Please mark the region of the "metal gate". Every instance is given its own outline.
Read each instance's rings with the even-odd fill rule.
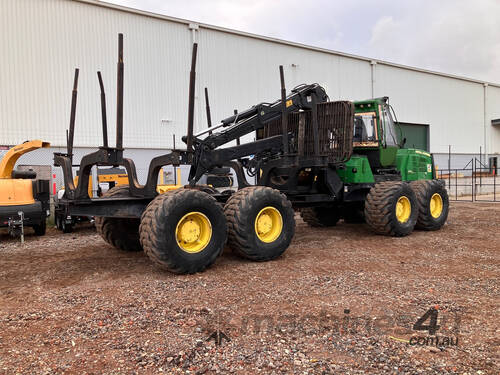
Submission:
[[[462,168],[442,169],[438,171],[438,178],[445,181],[450,200],[454,201],[485,202],[500,202],[500,190],[497,191],[499,183],[497,169],[494,167],[485,165],[480,159],[474,157]]]

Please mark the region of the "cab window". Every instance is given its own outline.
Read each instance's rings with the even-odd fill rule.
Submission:
[[[353,142],[360,143],[373,142],[377,141],[376,123],[376,119],[373,112],[369,113],[360,113],[355,115],[354,122],[354,127]]]
[[[388,108],[384,106],[382,110],[383,122],[384,126],[383,127],[385,131],[385,141],[388,146],[397,146],[398,144],[398,137],[396,131],[395,124],[392,118],[392,117],[388,111]]]

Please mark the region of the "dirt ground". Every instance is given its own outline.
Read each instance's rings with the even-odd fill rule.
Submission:
[[[406,238],[390,238],[371,234],[366,224],[340,224],[333,228],[313,229],[298,219],[295,240],[282,257],[272,262],[256,263],[238,258],[228,249],[209,270],[196,275],[175,275],[157,269],[143,253],[123,253],[104,243],[91,227],[81,227],[73,234],[62,234],[51,229],[45,237],[27,236],[24,245],[7,237],[4,231],[0,234],[0,374],[48,374],[71,373],[86,374],[183,373],[235,373],[360,374],[365,373],[448,374],[500,374],[500,285],[500,204],[466,203],[452,203],[448,224],[438,232],[416,231]],[[418,318],[431,308],[439,314],[434,337],[428,331],[412,329]],[[217,333],[222,343],[216,346]]]

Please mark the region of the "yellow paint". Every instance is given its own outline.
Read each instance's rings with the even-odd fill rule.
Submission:
[[[431,215],[435,218],[439,218],[441,216],[443,209],[443,203],[441,195],[438,193],[434,193],[436,194],[433,194],[430,200],[430,211]]]
[[[275,207],[269,206],[262,209],[258,214],[255,220],[254,226],[257,236],[261,241],[266,243],[270,243],[276,240],[280,235],[282,231],[283,227],[283,222],[282,217],[279,211]]]
[[[212,230],[211,223],[207,216],[200,212],[189,212],[180,219],[176,227],[175,235],[178,246],[184,251],[188,253],[199,253],[209,244],[212,236]]]
[[[128,180],[128,175],[124,174],[125,175],[108,174],[110,175],[98,175],[98,182],[101,183],[114,182],[118,185],[128,185],[129,181]],[[169,191],[175,190],[183,187],[183,185],[167,184],[158,184],[156,189],[159,194],[163,194]],[[89,197],[93,197],[92,188],[92,179],[89,179],[89,187],[88,189]],[[74,179],[74,185],[76,186],[78,182],[78,175]],[[60,188],[64,190],[64,186]]]
[[[401,196],[398,200],[396,204],[396,217],[398,221],[402,223],[406,223],[408,220],[411,214],[411,204],[409,200],[406,196]]]
[[[157,185],[157,192],[160,194],[162,194],[169,191],[178,189],[184,187],[181,185]]]
[[[430,157],[431,155],[431,154],[424,151],[419,150],[415,150],[415,153],[423,155]]]
[[[293,100],[289,99],[291,100],[287,100],[286,102],[286,106],[287,108],[293,105]]]
[[[31,140],[33,141],[28,141],[12,148],[5,154],[0,163],[0,178],[6,179],[10,179],[14,167],[16,163],[20,156],[28,152],[41,148],[46,148],[50,147],[50,143],[39,140]]]
[[[32,184],[32,180],[28,179],[0,179],[0,206],[26,205],[36,203],[33,197]]]
[[[177,174],[177,184],[180,185],[181,185],[181,172],[180,168],[177,168],[176,172]]]
[[[127,174],[108,174],[106,175],[99,175],[97,176],[99,184],[100,183],[115,182],[117,186],[118,185],[125,185],[129,183]]]
[[[31,141],[28,141],[12,148],[6,153],[0,162],[0,206],[8,206],[34,204],[32,181],[31,179],[11,179],[12,172],[16,163],[20,156],[26,153],[37,149],[50,147],[50,143],[39,140],[35,140]]]
[[[93,189],[92,177],[90,176],[89,175],[88,193],[89,197],[93,197]],[[78,184],[79,176],[75,176],[73,180],[73,181],[75,188]]]
[[[129,181],[128,180],[128,174],[107,174],[105,175],[97,175],[98,184],[102,183],[106,183],[113,182],[117,185],[128,185]],[[93,197],[93,180],[91,176],[89,176],[89,182],[88,191],[89,197]],[[74,186],[77,186],[78,182],[78,176],[75,176],[73,180]],[[63,191],[65,188],[63,185],[61,188]]]

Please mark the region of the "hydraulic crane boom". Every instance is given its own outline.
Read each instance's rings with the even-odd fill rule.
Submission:
[[[283,116],[283,109],[282,100],[280,99],[272,103],[261,103],[251,107],[251,108],[222,120],[220,125],[210,128],[195,135],[194,143],[201,145],[205,145],[212,149],[216,148],[243,136],[259,129],[263,128],[266,124]],[[315,102],[316,104],[328,101],[328,96],[324,88],[317,84],[304,84],[294,88],[286,98],[286,114],[300,110],[310,110]],[[208,132],[221,127],[228,128],[222,131],[216,132],[202,140],[197,137]]]
[[[190,176],[190,181],[193,185],[204,173],[215,166],[227,164],[233,160],[264,152],[278,153],[282,151],[282,134],[272,137],[244,144],[216,150],[217,148],[252,132],[261,129],[270,122],[276,120],[293,112],[312,109],[313,105],[328,101],[328,96],[323,87],[317,84],[305,84],[295,87],[286,98],[284,106],[281,98],[272,103],[261,103],[251,107],[251,108],[222,120],[220,124],[198,133],[193,137],[194,155]],[[203,139],[199,139],[200,135],[213,132]],[[220,131],[214,131],[221,128],[227,128]],[[183,141],[187,142],[187,137],[183,137]]]

